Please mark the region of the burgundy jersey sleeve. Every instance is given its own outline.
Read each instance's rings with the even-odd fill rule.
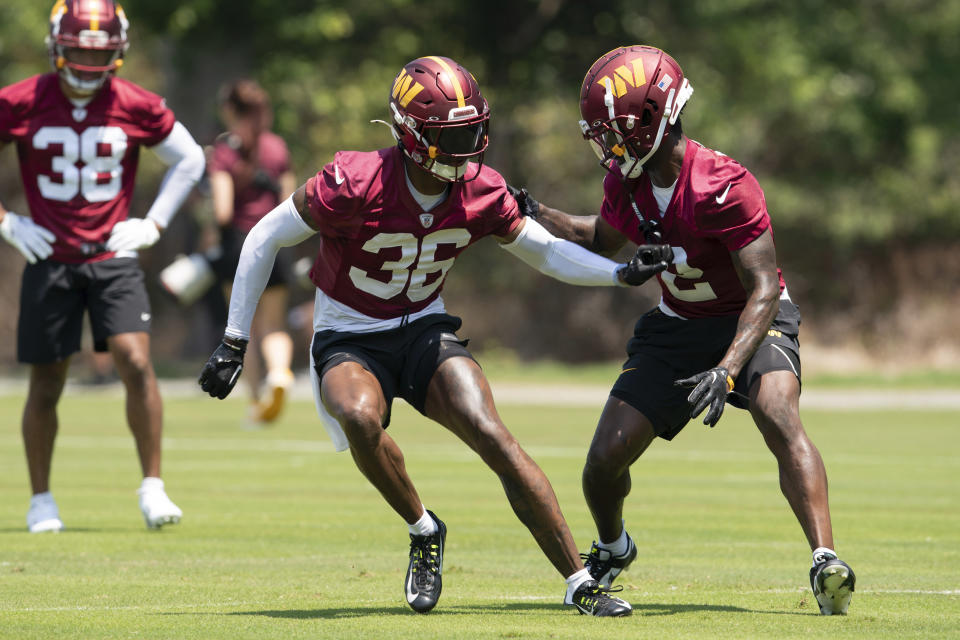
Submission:
[[[469,187],[469,196],[478,208],[485,209],[485,235],[493,235],[499,237],[509,236],[521,223],[522,218],[515,200],[506,189],[506,183],[503,177],[496,171],[490,167],[484,166],[476,180],[466,183]]]
[[[365,210],[366,195],[375,176],[379,175],[380,171],[372,171],[367,163],[371,154],[363,154],[339,151],[331,162],[306,183],[306,200],[314,226],[323,234],[330,236],[354,237],[363,223],[360,212]]]
[[[40,77],[37,76],[0,89],[0,142],[9,142],[19,139],[26,135],[29,125],[28,118],[29,106],[35,98]]]
[[[730,251],[736,251],[749,244],[765,232],[771,226],[763,193],[756,179],[745,168],[739,174],[719,181],[697,209],[696,221],[698,227],[705,236],[713,238],[720,242]]]
[[[130,117],[130,124],[127,133],[133,142],[145,146],[153,146],[164,140],[170,133],[176,121],[173,111],[167,107],[165,100],[161,97],[136,85],[118,78],[112,78],[112,82],[118,99],[117,103]]]
[[[11,98],[8,94],[7,88],[0,90],[0,142],[8,143],[15,139],[15,131],[17,127],[18,121],[14,106],[11,102]]]

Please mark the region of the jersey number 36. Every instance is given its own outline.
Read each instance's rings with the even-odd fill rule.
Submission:
[[[390,299],[400,294],[407,287],[406,296],[411,302],[419,302],[429,297],[442,283],[447,271],[452,267],[455,258],[437,261],[435,257],[437,247],[442,244],[449,244],[458,248],[468,245],[471,235],[464,228],[451,228],[436,231],[425,236],[419,243],[417,237],[409,233],[380,233],[364,243],[362,250],[376,254],[385,249],[401,248],[400,260],[383,262],[382,269],[391,273],[391,280],[385,282],[372,278],[364,271],[354,266],[350,268],[349,277],[357,289],[382,299]],[[437,272],[438,277],[426,285],[427,276]]]

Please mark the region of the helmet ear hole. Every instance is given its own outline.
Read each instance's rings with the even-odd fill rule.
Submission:
[[[648,126],[652,123],[655,113],[659,110],[657,104],[651,100],[647,100],[647,103],[641,115],[640,124],[642,128]]]

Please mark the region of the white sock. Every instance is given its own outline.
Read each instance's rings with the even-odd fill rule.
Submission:
[[[55,503],[51,491],[41,493],[33,494],[30,501],[31,507],[39,504],[48,503]]]
[[[151,477],[144,477],[138,493],[142,494],[142,493],[154,491],[164,491],[164,483],[162,479],[157,477]]]
[[[436,533],[438,529],[436,522],[431,517],[424,507],[424,511],[421,517],[414,523],[408,525],[409,531],[411,535],[425,536]]]
[[[629,549],[629,542],[627,533],[624,526],[618,539],[612,542],[606,542],[600,541],[597,546],[608,551],[615,557],[619,557],[625,555]]]
[[[814,550],[812,556],[813,562],[813,566],[815,566],[819,563],[830,557],[834,558],[838,558],[837,554],[832,549],[825,547],[819,547]]]
[[[567,587],[565,602],[572,603],[572,597],[576,590],[585,582],[592,580],[592,578],[586,568],[585,568],[578,571],[565,579]]]

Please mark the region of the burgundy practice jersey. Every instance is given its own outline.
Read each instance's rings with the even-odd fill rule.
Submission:
[[[408,190],[401,152],[393,147],[371,152],[340,151],[324,169],[306,183],[306,199],[312,220],[323,241],[310,275],[315,285],[333,299],[371,317],[383,319],[395,318],[420,311],[439,296],[445,276],[459,254],[468,246],[487,235],[506,236],[522,222],[515,200],[506,191],[504,179],[494,170],[484,165],[475,181],[451,183],[446,200],[425,213]]]
[[[633,186],[637,206],[646,220],[660,220],[663,241],[674,249],[674,263],[658,276],[664,301],[669,308],[684,317],[697,318],[739,314],[745,306],[747,296],[734,268],[730,252],[741,249],[763,234],[771,225],[762,190],[754,176],[734,160],[689,139],[672,199],[661,219],[648,174],[628,183]],[[604,198],[600,216],[638,245],[645,243],[638,220],[619,174],[609,173],[604,180]],[[786,287],[778,268],[781,292]]]
[[[232,226],[246,234],[264,216],[280,203],[279,182],[282,175],[290,171],[289,152],[283,139],[271,132],[261,132],[251,159],[245,158],[240,149],[233,147],[229,134],[219,137],[215,143],[208,167],[209,174],[221,171],[230,174],[234,185],[234,196]]]
[[[0,142],[16,142],[23,184],[33,220],[57,235],[51,260],[74,263],[102,260],[112,257],[112,252],[86,256],[82,246],[106,242],[114,225],[127,218],[139,159],[139,146],[153,146],[168,136],[175,123],[175,117],[162,98],[120,78],[111,77],[85,107],[75,107],[61,91],[57,74],[50,73],[30,78],[0,90]]]

